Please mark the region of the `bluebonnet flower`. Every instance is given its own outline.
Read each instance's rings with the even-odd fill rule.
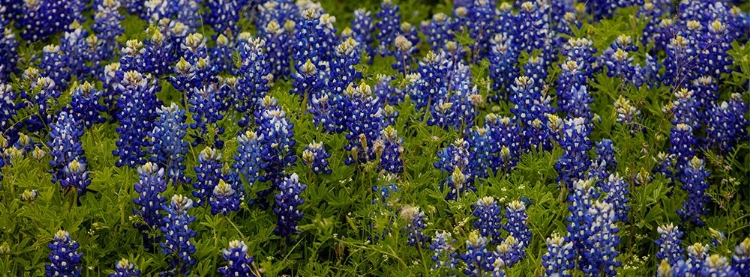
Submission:
[[[134,264],[127,259],[124,258],[120,260],[115,264],[115,273],[113,273],[109,274],[109,277],[129,277],[140,276],[141,271],[137,269],[136,270],[135,264]]]
[[[34,139],[25,134],[21,132],[20,131],[17,135],[18,137],[16,141],[13,145],[13,147],[17,149],[22,153],[28,153],[32,152],[35,148],[39,147],[41,144],[35,142]]]
[[[671,128],[670,139],[671,146],[670,149],[670,154],[674,156],[675,160],[673,165],[675,169],[674,174],[675,179],[679,179],[690,162],[690,159],[694,157],[696,153],[695,149],[697,145],[697,140],[694,136],[690,125],[684,123],[680,123]]]
[[[569,117],[580,118],[584,118],[587,120],[592,120],[594,116],[589,106],[593,101],[592,97],[589,94],[585,85],[576,88],[574,86],[569,94],[570,98],[568,100],[567,107],[563,108],[568,114]]]
[[[380,107],[377,103],[378,99],[373,97],[371,87],[363,82],[357,87],[349,86],[345,92],[343,101],[344,109],[351,112],[346,120],[346,137],[349,143],[345,145],[345,150],[349,151],[350,155],[345,160],[345,164],[360,163],[365,163],[376,160],[376,154],[373,147],[373,143],[377,140],[383,127],[382,124],[382,111]]]
[[[86,163],[85,159],[81,158],[75,158],[62,169],[63,179],[58,179],[64,191],[71,189],[76,189],[77,193],[81,196],[86,190],[86,189],[91,182],[86,169]]]
[[[24,1],[20,0],[0,0],[0,6],[4,7],[0,9],[0,24],[7,24],[7,21],[14,21],[19,19],[22,15],[21,11],[24,6]]]
[[[396,62],[392,66],[393,68],[399,70],[405,77],[411,71],[410,66],[412,62],[412,56],[416,49],[411,42],[405,37],[399,34],[394,40],[395,50],[393,53],[396,58]]]
[[[140,40],[135,39],[131,39],[126,42],[125,46],[121,49],[120,66],[123,72],[133,71],[144,72],[145,70],[145,48],[143,44]]]
[[[208,56],[208,49],[206,45],[206,38],[200,33],[194,33],[187,35],[184,40],[179,46],[183,57],[192,64],[196,64],[201,58],[206,59]]]
[[[547,15],[548,5],[541,2],[536,2],[526,1],[521,4],[520,10],[516,17],[516,36],[514,36],[515,41],[514,45],[518,46],[519,50],[529,53],[533,52],[534,49],[543,49],[544,38],[547,36],[549,27],[549,18]]]
[[[597,201],[594,206],[589,209],[586,221],[585,231],[587,235],[583,243],[585,248],[579,252],[582,259],[579,263],[579,267],[586,274],[590,276],[615,276],[617,273],[617,269],[622,263],[616,260],[619,253],[617,250],[620,240],[618,235],[619,229],[615,224],[616,218],[614,208],[610,203]]]
[[[444,172],[452,175],[446,178],[445,183],[441,185],[441,190],[449,189],[446,200],[454,200],[464,192],[476,190],[473,186],[473,177],[470,172],[470,155],[468,142],[462,139],[458,139],[453,143],[437,153],[439,160],[433,164],[435,168],[439,169]]]
[[[273,78],[269,76],[271,73],[271,63],[268,55],[265,49],[265,40],[261,38],[247,38],[242,40],[237,44],[241,59],[240,70],[243,73],[238,80],[238,90],[239,94],[234,97],[236,103],[234,109],[241,113],[252,112],[257,110],[260,102],[270,90],[268,82]],[[240,120],[240,126],[246,126],[251,119],[248,115]]]
[[[475,40],[474,44],[472,47],[472,62],[475,62],[486,57],[489,49],[489,43],[496,29],[494,25],[495,23],[496,5],[495,1],[483,0],[475,0],[473,4],[468,9],[468,16],[469,20],[466,26],[468,29],[470,37]]]
[[[745,117],[748,107],[743,101],[740,94],[733,93],[729,102],[723,102],[720,104],[713,104],[711,110],[707,113],[706,132],[706,147],[717,149],[719,153],[728,153],[733,150],[738,143],[747,139],[747,133],[746,128],[750,123]]]
[[[428,247],[434,252],[431,258],[435,265],[431,270],[437,270],[444,268],[451,270],[455,269],[458,262],[458,253],[455,252],[455,247],[451,244],[455,243],[455,239],[452,239],[451,233],[444,231],[440,232],[436,231],[435,235],[432,239],[432,244]]]
[[[489,196],[485,196],[477,200],[476,204],[473,205],[473,210],[472,214],[478,219],[472,225],[478,230],[480,235],[487,238],[493,244],[500,243],[502,240],[500,236],[502,227],[503,227],[501,223],[502,219],[501,208],[493,197]]]
[[[364,49],[369,56],[372,56],[373,52],[372,46],[374,39],[372,34],[375,30],[375,25],[370,11],[361,8],[354,11],[353,17],[351,24],[352,33],[352,37],[357,41],[359,45],[364,46]]]
[[[130,14],[139,16],[144,17],[143,13],[144,11],[144,0],[119,0],[123,2],[123,5],[127,12]]]
[[[308,60],[312,62],[313,65],[318,66],[320,61],[324,58],[325,53],[325,49],[323,49],[323,30],[318,28],[318,26],[321,22],[321,15],[319,10],[315,9],[309,9],[302,12],[302,17],[296,25],[296,31],[295,35],[296,43],[294,46],[292,58],[297,62],[293,65],[298,73]]]
[[[426,227],[425,222],[425,215],[423,211],[422,212],[419,207],[417,207],[406,205],[400,209],[400,217],[405,220],[406,220],[407,224],[402,230],[407,236],[407,243],[411,246],[424,247],[426,243],[430,238],[422,233],[422,230]]]
[[[33,113],[24,123],[28,132],[35,132],[44,129],[48,126],[53,123],[55,116],[53,112],[55,107],[59,104],[58,99],[62,93],[56,86],[54,81],[48,77],[30,78],[23,78],[32,82],[30,92],[21,92],[21,97],[26,99],[36,107],[36,113]],[[34,71],[36,69],[30,68],[25,71],[28,72]]]
[[[567,229],[569,233],[565,241],[570,242],[579,253],[585,249],[584,243],[592,234],[589,228],[590,213],[589,210],[594,206],[594,202],[599,196],[593,185],[593,180],[578,180],[573,183],[572,192],[567,196],[568,208],[571,214],[565,218],[568,223]]]
[[[336,17],[333,16],[327,13],[322,13],[318,21],[318,25],[316,27],[320,35],[320,48],[317,54],[320,61],[330,61],[334,55],[335,51],[335,47],[339,44],[340,38],[335,34],[339,31],[332,25],[336,22]]]
[[[563,155],[560,157],[555,165],[558,175],[557,180],[561,185],[571,189],[574,182],[583,178],[591,163],[587,153],[588,153],[592,146],[588,136],[591,131],[591,126],[585,118],[578,117],[576,118],[570,118],[566,119],[563,125],[560,144],[564,151]]]
[[[300,18],[300,13],[304,11],[292,1],[286,0],[270,0],[257,6],[258,12],[259,14],[256,26],[266,26],[270,22],[275,20],[281,24],[288,21],[295,22]]]
[[[524,248],[530,246],[531,240],[531,232],[528,228],[527,224],[528,216],[526,212],[526,205],[521,201],[516,200],[509,203],[507,207],[506,206],[505,216],[508,220],[506,224],[502,226],[504,230],[508,231],[510,237],[515,238],[520,243],[520,248]],[[525,256],[525,254],[522,250],[522,255]]]
[[[283,170],[287,167],[293,165],[296,161],[294,147],[296,143],[293,130],[294,126],[286,116],[286,114],[278,105],[277,100],[267,95],[262,101],[262,108],[255,112],[256,131],[261,149],[261,157],[263,168],[265,175],[262,176],[261,181],[272,181],[272,188],[274,188],[283,181]]]
[[[13,141],[17,135],[17,128],[13,122],[13,119],[18,111],[23,107],[23,104],[17,103],[17,95],[14,93],[11,85],[0,81],[0,134],[7,136],[10,141]]]
[[[148,145],[148,132],[152,131],[157,117],[156,109],[161,105],[160,101],[156,98],[156,91],[161,89],[155,79],[150,81],[150,77],[141,75],[138,71],[129,71],[124,74],[123,80],[117,85],[116,92],[121,96],[117,100],[117,105],[119,109],[117,116],[120,122],[120,126],[116,130],[120,137],[116,143],[118,148],[112,154],[118,156],[117,166],[127,166],[134,167],[145,163],[146,149]]]
[[[57,89],[62,91],[67,89],[67,83],[70,79],[71,74],[70,69],[58,45],[48,45],[43,48],[42,60],[39,65],[44,72],[42,76],[48,77],[53,80]]]
[[[491,113],[485,116],[485,127],[491,135],[490,136],[496,144],[496,152],[497,156],[493,157],[493,169],[500,169],[507,173],[515,166],[521,154],[521,144],[522,134],[515,119],[507,117],[501,117]]]
[[[545,269],[545,276],[549,276],[570,277],[573,269],[575,265],[574,261],[576,256],[576,252],[573,248],[573,244],[572,243],[556,233],[553,233],[552,236],[546,239],[547,251],[542,257],[542,264]]]
[[[211,63],[215,65],[217,72],[234,72],[236,69],[233,50],[236,48],[233,42],[228,39],[225,35],[219,34],[215,41],[216,42],[216,46],[212,48],[209,56],[211,59]]]
[[[134,189],[138,194],[138,198],[134,199],[133,202],[137,207],[132,213],[140,216],[145,224],[137,226],[144,234],[144,244],[149,246],[158,239],[148,238],[148,230],[159,230],[162,225],[162,215],[163,205],[166,204],[166,200],[162,195],[167,189],[164,169],[153,163],[149,162],[138,168],[139,181],[135,184]]]
[[[20,24],[23,28],[21,35],[24,40],[34,42],[44,40],[51,35],[62,30],[70,24],[74,19],[74,14],[71,5],[74,1],[38,0],[29,0],[24,2],[23,13],[23,17],[19,18]]]
[[[607,76],[612,77],[617,77],[626,82],[630,83],[638,87],[643,83],[640,72],[636,66],[632,64],[634,58],[627,53],[623,48],[618,48],[615,50],[609,49],[605,50],[602,56],[603,62],[608,68]]]
[[[672,39],[678,37],[679,30],[672,18],[663,18],[657,21],[658,25],[654,27],[654,32],[652,38],[654,45],[654,51],[666,50]]]
[[[274,78],[286,78],[290,76],[290,51],[294,43],[290,42],[295,39],[294,33],[295,31],[295,24],[292,20],[285,22],[282,27],[277,21],[272,21],[267,24],[264,31],[265,32],[266,48],[268,55],[268,61],[270,64],[270,71]]]
[[[647,45],[654,41],[654,37],[660,22],[659,20],[666,11],[664,10],[662,5],[658,5],[658,3],[653,3],[654,1],[645,3],[640,6],[636,16],[644,20],[645,22],[645,26],[643,30],[643,35],[641,38],[642,45]]]
[[[376,49],[377,53],[382,56],[390,55],[391,53],[390,47],[393,46],[401,24],[401,17],[399,13],[399,6],[394,4],[391,0],[383,0],[381,3],[381,11],[375,14],[379,20],[376,24],[378,31],[376,35],[378,42],[378,46]]]
[[[631,104],[629,100],[624,97],[625,96],[620,95],[613,105],[617,116],[616,122],[627,126],[627,129],[631,129],[631,135],[634,135],[636,130],[638,129],[636,124],[638,120],[639,121],[641,113],[636,107]]]
[[[402,154],[404,150],[403,145],[403,138],[399,137],[396,129],[391,126],[388,126],[381,131],[380,138],[375,144],[376,152],[379,152],[380,160],[380,167],[386,171],[395,174],[402,173],[404,169]],[[379,143],[382,143],[382,151],[377,150]]]
[[[96,37],[103,42],[102,51],[105,55],[100,58],[103,60],[108,60],[112,56],[117,44],[116,38],[124,32],[124,29],[120,22],[125,19],[123,15],[119,14],[120,1],[116,0],[102,0],[96,7],[96,12],[94,16],[94,23],[91,27],[91,30],[96,33]]]
[[[316,127],[321,128],[325,132],[338,132],[343,130],[342,122],[346,119],[337,116],[338,113],[344,114],[350,111],[339,111],[336,101],[339,96],[327,92],[317,96],[313,95],[308,104],[308,112],[310,112],[313,118],[313,123]]]
[[[60,51],[66,54],[63,60],[64,65],[68,67],[71,76],[76,76],[80,81],[86,74],[90,74],[90,69],[86,64],[86,55],[88,50],[88,46],[86,40],[88,34],[78,22],[79,21],[75,21],[68,27],[70,30],[64,33],[61,39]]]
[[[636,67],[637,72],[635,73],[647,84],[649,88],[654,89],[661,85],[661,77],[659,74],[659,70],[661,69],[662,65],[656,56],[653,56],[647,53],[646,56],[646,61],[644,66],[640,68]]]
[[[198,157],[199,166],[194,167],[196,174],[196,182],[192,184],[195,189],[192,193],[197,199],[196,205],[202,206],[206,200],[207,202],[212,194],[215,188],[223,177],[222,171],[223,165],[221,153],[216,149],[209,147],[203,149]]]
[[[224,215],[234,211],[238,211],[243,200],[244,200],[245,192],[244,187],[238,173],[234,171],[229,171],[218,183],[213,189],[210,199],[211,213],[215,215],[220,213]]]
[[[663,152],[659,152],[655,158],[654,156],[654,161],[656,162],[656,166],[654,167],[652,171],[657,174],[661,174],[670,180],[673,176],[674,156],[673,154],[668,154]]]
[[[238,7],[237,1],[227,0],[222,0],[218,1],[209,1],[206,6],[210,9],[210,13],[205,18],[205,23],[213,26],[217,33],[232,35],[236,34],[239,29],[237,25],[239,18],[240,7]]]
[[[325,150],[322,142],[311,142],[302,153],[302,160],[305,165],[311,168],[312,171],[317,174],[330,174],[331,170],[328,166],[328,159],[332,155]]]
[[[424,108],[430,109],[448,91],[443,89],[448,86],[448,70],[446,56],[441,52],[437,53],[430,50],[419,63],[418,70],[420,75],[420,79],[417,83],[417,89],[412,90],[410,94],[411,101],[415,104],[417,110]]]
[[[222,251],[222,258],[227,261],[227,265],[218,269],[220,274],[225,277],[257,277],[253,274],[252,265],[254,259],[248,252],[248,248],[244,241],[234,240],[229,242],[228,247]]]
[[[279,184],[279,193],[275,195],[275,207],[273,208],[274,212],[278,216],[276,228],[274,230],[274,234],[284,237],[288,242],[292,242],[292,236],[298,232],[297,224],[302,219],[303,213],[300,209],[300,205],[304,204],[304,200],[301,196],[302,191],[306,189],[306,185],[300,183],[296,173],[286,178]]]
[[[543,56],[533,56],[528,59],[527,63],[523,65],[524,75],[534,80],[531,89],[534,93],[538,94],[545,90],[546,80],[548,75],[547,64],[546,64]]]
[[[238,149],[238,153],[234,157],[234,162],[231,166],[239,172],[242,177],[244,177],[247,182],[252,185],[258,177],[262,166],[262,162],[261,157],[262,153],[257,134],[252,131],[246,131],[245,133],[238,136],[237,140],[239,144]]]
[[[191,238],[195,237],[196,232],[190,229],[190,225],[196,218],[188,214],[188,210],[193,207],[193,201],[187,197],[178,194],[173,196],[169,204],[162,207],[167,212],[167,216],[163,218],[161,229],[164,235],[164,239],[160,246],[163,252],[168,258],[171,275],[181,276],[182,275],[189,275],[191,271],[191,267],[197,262],[192,255],[196,252],[196,248]]]
[[[746,276],[750,275],[750,238],[746,238],[735,247],[734,254],[732,257],[732,266],[735,272],[740,276]]]
[[[195,130],[197,134],[190,134],[195,139],[192,144],[194,147],[205,142],[207,135],[213,135],[213,146],[219,149],[223,149],[223,142],[219,137],[225,130],[216,123],[223,119],[225,108],[219,91],[215,84],[209,84],[199,88],[194,88],[189,100],[189,109],[192,115],[194,122],[189,125],[191,129]]]
[[[487,251],[487,239],[479,234],[477,230],[471,232],[466,242],[467,248],[466,253],[460,255],[461,260],[463,260],[466,265],[466,269],[462,272],[466,275],[476,277],[483,276],[481,272],[491,272],[494,268],[493,264],[494,260],[493,254],[491,251]]]
[[[179,108],[174,102],[169,106],[163,106],[157,109],[158,118],[153,129],[148,135],[151,140],[149,151],[152,155],[148,160],[166,169],[166,179],[174,185],[189,182],[189,178],[185,176],[184,171],[186,167],[183,163],[187,151],[188,144],[184,140],[186,133],[187,126],[185,123],[185,110]]]
[[[677,35],[676,37],[672,38],[667,46],[667,56],[664,61],[665,72],[663,78],[664,85],[675,85],[679,87],[687,85],[689,81],[695,79],[697,72],[698,74],[696,65],[697,61],[697,49],[695,49],[695,42],[681,35]]]
[[[505,91],[509,91],[514,80],[518,77],[519,73],[517,68],[515,65],[518,59],[518,50],[512,43],[512,38],[509,37],[503,34],[497,34],[491,41],[491,47],[489,55],[490,67],[490,76],[493,81],[492,90],[501,94],[491,96],[491,101],[496,102],[508,98],[507,92],[503,93]]]
[[[398,191],[398,187],[394,183],[396,176],[391,174],[385,174],[383,179],[389,184],[378,186],[373,186],[372,191],[378,195],[378,200],[373,200],[372,203],[373,205],[379,203],[387,206],[391,206],[394,204],[389,201],[392,194]]]
[[[682,208],[676,212],[684,219],[682,220],[691,222],[699,226],[703,226],[704,222],[700,219],[701,215],[705,215],[709,212],[705,206],[711,201],[706,192],[710,184],[709,184],[707,179],[710,174],[705,168],[703,160],[696,157],[693,157],[688,164],[685,165],[680,180],[682,184],[681,188],[688,194],[688,197],[683,204]]]
[[[618,8],[622,8],[631,6],[636,5],[643,5],[644,0],[619,0],[615,1],[599,0],[595,0],[587,5],[590,14],[592,14],[596,20],[612,17]]]
[[[116,102],[119,97],[117,87],[121,82],[124,77],[124,73],[121,69],[119,62],[113,62],[115,63],[108,64],[104,66],[103,74],[99,77],[103,84],[103,94],[102,96],[104,105],[107,109],[107,113],[111,116],[113,120],[116,119],[117,111]]]
[[[617,161],[615,157],[615,148],[611,139],[602,139],[601,141],[596,143],[596,147],[595,151],[597,156],[592,163],[589,171],[591,176],[598,179],[597,183],[600,184],[605,181],[616,168],[617,166]]]
[[[83,124],[84,128],[89,128],[98,123],[103,123],[107,120],[102,116],[101,113],[106,111],[106,107],[100,104],[99,101],[102,96],[102,92],[97,90],[92,84],[86,82],[74,88],[69,112],[75,120]]]
[[[714,276],[737,277],[742,276],[738,274],[730,264],[726,257],[716,254],[714,254],[706,258],[700,272],[701,276]]]
[[[695,65],[699,67],[697,71],[703,74],[715,77],[719,77],[723,74],[731,71],[732,60],[731,56],[726,52],[732,48],[731,44],[732,42],[726,23],[716,19],[708,25],[707,32],[704,33],[704,37],[699,41],[699,45],[697,49],[701,50],[697,58],[701,61]]]
[[[430,44],[431,51],[438,51],[449,41],[453,41],[455,37],[456,22],[449,16],[443,13],[437,13],[432,16],[432,20],[425,25],[423,22],[423,32],[427,38],[427,39]]]
[[[201,85],[196,74],[196,68],[186,60],[182,56],[179,60],[175,65],[173,69],[174,75],[169,77],[170,82],[174,88],[183,93],[188,95],[192,93],[193,89]]]
[[[709,246],[705,244],[695,243],[687,247],[686,251],[688,256],[686,261],[685,261],[687,269],[693,276],[698,276],[701,272],[705,261],[708,257]]]
[[[62,184],[68,178],[72,177],[71,175],[74,171],[67,172],[66,169],[74,161],[80,165],[85,163],[84,153],[80,139],[83,134],[83,126],[70,115],[65,112],[60,112],[56,122],[51,125],[51,130],[50,134],[51,140],[47,144],[50,148],[52,159],[50,163],[54,171],[52,178],[52,182],[59,182]],[[82,169],[79,167],[69,168],[71,170]],[[85,188],[81,187],[79,193]],[[69,188],[64,185],[63,189]],[[85,171],[85,164],[83,169]]]
[[[48,245],[51,252],[49,256],[50,264],[45,265],[46,277],[61,276],[80,277],[82,253],[78,252],[79,243],[70,238],[68,231],[60,230],[55,233],[53,242]]]
[[[8,81],[11,73],[16,72],[17,55],[17,51],[18,43],[13,32],[10,28],[4,28],[0,22],[0,32],[4,32],[0,36],[0,82]]]
[[[142,15],[143,19],[146,19],[152,23],[158,22],[162,19],[172,19],[175,15],[175,7],[180,4],[180,0],[173,2],[158,0],[147,0],[144,4],[143,11]]]
[[[597,51],[597,49],[593,47],[593,42],[586,38],[570,38],[562,47],[562,54],[567,58],[566,62],[571,61],[576,63],[583,76],[590,77],[594,69],[594,66],[597,58],[593,56]]]
[[[495,130],[490,127],[490,129],[486,128],[476,127],[471,130],[468,139],[470,150],[471,160],[470,165],[473,176],[480,178],[488,178],[490,169],[493,173],[497,171],[499,144],[496,137],[492,135],[496,135]],[[486,125],[491,123],[485,122]]]
[[[516,28],[517,24],[516,16],[514,14],[513,7],[510,3],[504,2],[498,6],[496,13],[496,19],[494,23],[495,31],[497,35],[506,36],[510,40],[507,44],[511,45],[516,41],[514,37],[518,36]],[[553,8],[552,13],[556,12]]]
[[[143,68],[144,72],[152,73],[157,76],[161,76],[167,74],[170,70],[170,64],[173,63],[171,54],[173,51],[173,45],[166,40],[166,39],[160,30],[156,30],[151,37],[151,38],[145,41],[144,64]]]
[[[553,30],[558,34],[573,35],[572,32],[571,26],[576,26],[574,27],[579,28],[583,25],[579,17],[576,13],[571,1],[552,1],[551,5],[552,17],[549,23],[553,24]],[[564,38],[560,37],[554,42],[559,45],[564,44]]]
[[[303,101],[309,102],[304,104],[308,104],[313,99],[322,97],[324,84],[319,78],[318,68],[315,65],[311,60],[307,60],[298,70],[294,75],[293,89],[291,93],[302,96]]]
[[[336,95],[343,94],[346,89],[354,80],[362,77],[360,73],[356,71],[355,66],[359,63],[361,50],[359,48],[359,42],[350,37],[342,42],[335,48],[335,52],[330,64],[330,78],[327,87]]]
[[[440,92],[447,97],[440,99],[432,106],[431,113],[431,117],[427,120],[427,124],[431,126],[436,125],[441,127],[446,130],[453,129],[461,131],[461,130],[468,129],[474,125],[474,120],[478,113],[475,107],[484,101],[476,86],[471,87],[473,84],[471,78],[465,78],[460,83],[456,83],[457,87],[449,94],[445,91]],[[446,88],[441,89],[446,90]]]
[[[628,185],[620,175],[616,173],[608,176],[608,178],[601,183],[600,192],[607,194],[603,200],[603,201],[613,206],[614,221],[627,222],[628,220],[628,213],[630,209],[628,197],[629,192]]]
[[[183,45],[189,34],[190,28],[181,22],[176,20],[170,20],[164,19],[159,21],[159,25],[161,30],[165,32],[165,36],[170,42],[173,48],[171,60],[178,60],[178,58],[182,57],[181,51],[181,46]]]
[[[656,255],[657,259],[661,260],[665,260],[670,264],[674,264],[678,261],[681,261],[685,259],[684,254],[685,250],[681,247],[681,239],[684,233],[678,229],[680,227],[671,223],[659,226],[657,230],[660,236],[655,242],[660,248]]]
[[[393,106],[389,105],[385,105],[383,108],[383,112],[384,124],[387,125],[395,126],[396,125],[396,121],[400,114],[400,112]]]
[[[688,89],[693,92],[693,98],[696,103],[694,104],[698,114],[698,117],[708,121],[708,112],[711,108],[711,104],[719,98],[720,94],[718,85],[713,77],[709,76],[702,76],[694,79]]]
[[[493,253],[494,259],[493,266],[495,267],[494,271],[497,271],[499,265],[501,268],[509,268],[521,261],[521,259],[525,258],[525,249],[526,245],[521,242],[510,234],[506,239],[501,242],[496,248],[495,254]]]
[[[701,130],[701,123],[699,110],[699,105],[694,96],[694,92],[685,88],[675,91],[675,100],[672,102],[670,111],[673,115],[672,123],[676,125],[682,123],[689,125],[694,130]],[[666,107],[670,109],[670,106]]]
[[[520,76],[514,79],[515,84],[510,87],[512,92],[509,97],[510,102],[515,105],[511,109],[511,111],[519,121],[524,130],[529,128],[533,120],[534,113],[533,115],[532,109],[535,101],[537,101],[539,95],[537,91],[534,90],[535,79],[525,76]]]
[[[559,100],[559,105],[561,110],[571,115],[569,116],[587,114],[590,112],[584,109],[583,111],[576,109],[582,104],[587,107],[593,100],[587,94],[583,95],[580,93],[584,93],[587,82],[588,78],[585,73],[581,63],[568,59],[565,63],[561,64],[562,72],[558,80],[558,88],[557,92]],[[584,91],[579,91],[582,87]]]
[[[175,2],[171,2],[168,4],[172,4],[172,8],[178,20],[187,26],[193,29],[199,28],[203,22],[201,18],[200,7],[203,2],[199,0],[180,0]]]

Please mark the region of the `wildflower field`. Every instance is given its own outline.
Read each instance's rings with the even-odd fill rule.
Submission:
[[[0,0],[0,276],[569,276],[750,277],[750,148],[748,110],[750,99],[750,2],[739,0],[516,0],[359,0]]]

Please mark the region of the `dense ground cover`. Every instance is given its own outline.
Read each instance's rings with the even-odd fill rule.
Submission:
[[[567,0],[515,1],[404,1],[168,0],[0,0],[0,105],[0,273],[4,276],[280,276],[465,276],[750,276],[750,143],[747,135],[750,68],[750,19],[745,1],[596,0],[579,3]]]

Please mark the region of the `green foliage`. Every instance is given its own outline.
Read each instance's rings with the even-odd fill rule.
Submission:
[[[323,134],[313,125],[311,117],[302,112],[301,98],[290,94],[291,81],[280,80],[273,83],[271,94],[291,117],[297,142],[296,154],[300,155],[308,143],[321,140],[332,155],[330,159],[331,175],[317,175],[300,162],[286,171],[298,174],[307,187],[302,196],[306,200],[297,243],[291,244],[274,235],[275,214],[244,203],[239,212],[225,216],[211,214],[208,209],[198,208],[189,211],[197,220],[190,226],[197,232],[194,276],[216,276],[218,267],[225,265],[220,253],[232,239],[245,240],[258,266],[266,275],[321,276],[433,276],[430,250],[408,246],[401,230],[406,224],[395,211],[404,204],[420,207],[425,213],[428,224],[425,234],[431,235],[440,230],[452,231],[459,253],[465,250],[465,242],[472,229],[471,205],[480,197],[491,194],[504,206],[523,197],[530,199],[528,224],[533,238],[525,259],[507,272],[509,276],[540,276],[541,258],[546,251],[545,239],[554,232],[566,233],[565,218],[569,213],[564,193],[557,186],[554,165],[563,150],[525,152],[514,171],[508,174],[500,173],[478,184],[478,192],[448,203],[439,184],[448,176],[434,169],[437,151],[463,135],[428,125],[409,99],[396,107],[401,114],[394,127],[404,138],[404,174],[394,181],[370,164],[345,165],[344,134]],[[86,131],[82,140],[92,180],[91,191],[78,199],[71,193],[64,194],[49,178],[49,156],[37,161],[28,153],[3,168],[0,195],[0,245],[9,245],[9,254],[0,253],[0,276],[43,276],[48,253],[47,245],[57,230],[65,229],[80,243],[83,256],[83,276],[102,276],[109,273],[118,259],[126,257],[139,266],[145,276],[152,276],[169,267],[164,256],[156,250],[144,248],[140,232],[134,225],[142,219],[133,216],[136,174],[134,169],[115,167],[115,124],[102,124]],[[657,153],[667,151],[671,122],[661,108],[673,100],[670,88],[638,89],[600,72],[591,83],[590,91],[595,100],[591,107],[598,117],[591,139],[611,138],[618,149],[616,157],[619,161],[617,170],[630,184],[630,222],[621,225],[620,258],[623,263],[622,276],[650,276],[656,269],[656,227],[661,224],[681,221],[675,213],[687,195],[662,176],[651,175]],[[747,211],[750,205],[750,143],[744,142],[732,153],[723,157],[706,150],[711,185],[712,213],[706,217],[707,226],[723,232],[727,238],[711,252],[725,254],[750,233]],[[633,17],[637,8],[623,9],[614,18],[593,24],[585,23],[574,35],[589,37],[601,51],[620,35],[630,35],[636,43],[647,21]],[[750,47],[734,43],[731,53],[736,69],[721,86],[722,95],[741,91],[746,102],[750,99],[747,91],[750,78]],[[404,20],[416,25],[436,12],[451,13],[451,1],[393,1],[399,3]],[[349,25],[355,8],[364,7],[375,13],[381,1],[372,0],[351,2],[340,0],[323,1],[323,6],[337,17],[336,25],[340,30]],[[620,96],[627,98],[642,114],[644,131],[631,136],[630,129],[615,122],[616,114],[612,104]],[[230,162],[237,148],[236,134],[241,130],[234,123],[241,115],[229,114],[219,125],[226,126],[223,162]],[[357,66],[367,84],[374,84],[377,74],[398,75],[391,67],[393,57],[375,59],[373,64]],[[128,15],[123,23],[126,32],[117,40],[146,39],[148,23]],[[488,61],[482,61],[471,68],[478,87],[485,97],[489,92]],[[387,205],[372,205],[378,196],[371,188],[392,182],[399,187]],[[692,227],[686,231],[685,243],[708,242],[713,238],[708,227]],[[23,43],[19,51],[21,68],[34,64],[32,57],[44,45]],[[179,103],[183,96],[165,80],[161,80],[162,89],[158,96],[162,101]],[[186,158],[187,176],[195,178],[194,167],[202,147],[191,148]],[[510,106],[482,106],[480,119],[489,112],[509,115]],[[38,191],[39,197],[31,203],[20,201],[19,194],[32,188]],[[245,184],[250,199],[269,183]],[[189,194],[189,186],[169,187],[165,195]],[[466,31],[456,36],[461,45],[474,44]],[[560,71],[557,63],[551,67],[550,80],[555,80]],[[640,44],[636,61],[643,61],[646,46]],[[29,86],[15,77],[14,91]],[[255,27],[244,18],[239,24],[248,31]],[[70,101],[69,93],[65,93],[56,109]],[[29,134],[35,141],[48,141],[48,137]],[[647,180],[642,186],[635,186],[637,177]],[[519,64],[523,64],[530,54],[524,53]],[[22,113],[16,117],[22,119],[31,115]],[[393,81],[398,86],[404,79]]]

